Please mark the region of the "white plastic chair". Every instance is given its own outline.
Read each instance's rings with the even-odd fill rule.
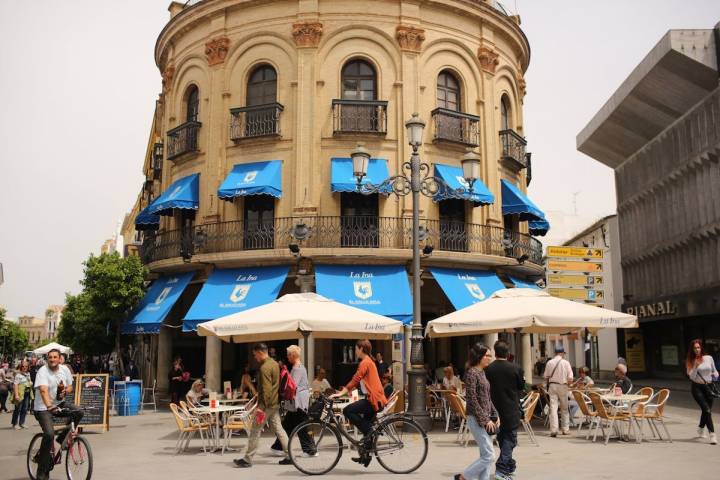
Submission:
[[[224,437],[224,441],[221,452],[221,456],[226,449],[230,450],[229,443],[232,437],[233,433],[240,430],[244,430],[247,436],[249,442],[252,422],[254,421],[254,416],[258,400],[256,396],[247,403],[244,410],[231,414],[233,415],[228,416],[223,427]]]

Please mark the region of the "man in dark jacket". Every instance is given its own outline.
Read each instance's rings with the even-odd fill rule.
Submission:
[[[514,363],[508,361],[508,345],[503,341],[497,341],[494,346],[496,360],[488,366],[485,372],[491,387],[491,399],[497,410],[500,418],[500,426],[497,436],[497,440],[500,447],[500,454],[496,463],[496,479],[510,479],[516,468],[516,462],[512,457],[512,453],[517,444],[517,429],[521,426],[519,395],[524,389],[524,378],[522,369]]]

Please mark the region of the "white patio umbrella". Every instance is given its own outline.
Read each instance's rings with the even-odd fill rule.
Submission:
[[[69,354],[72,352],[71,348],[54,342],[47,344],[32,351],[36,355],[45,355],[51,350],[55,349],[59,350],[62,354]]]
[[[271,303],[233,314],[211,321],[198,324],[197,333],[201,336],[216,336],[225,341],[239,343],[276,340],[297,339],[309,334],[315,338],[346,339],[390,339],[393,334],[402,333],[403,325],[399,321],[337,302],[314,293],[286,294]]]
[[[636,316],[554,297],[541,290],[526,288],[500,289],[488,299],[428,322],[425,334],[432,338],[505,332],[524,333],[565,333],[587,328],[594,330],[602,328],[630,328],[638,326]]]

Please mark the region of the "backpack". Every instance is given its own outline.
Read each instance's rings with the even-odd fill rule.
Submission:
[[[297,386],[286,366],[282,365],[280,369],[279,382],[279,387],[278,392],[280,401],[289,401],[294,399],[296,394]]]

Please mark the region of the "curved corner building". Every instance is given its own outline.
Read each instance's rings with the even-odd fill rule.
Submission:
[[[139,334],[161,389],[167,386],[167,372],[173,356],[180,355],[193,376],[207,375],[209,388],[218,389],[222,380],[238,385],[240,369],[248,363],[247,347],[196,336],[196,324],[269,302],[286,293],[310,291],[411,324],[412,312],[409,282],[411,251],[411,197],[359,194],[349,154],[361,143],[372,154],[364,182],[379,183],[402,170],[411,153],[404,124],[416,111],[426,123],[420,154],[432,174],[443,178],[453,188],[469,189],[459,163],[470,148],[482,157],[481,176],[466,199],[421,197],[420,214],[423,233],[422,322],[486,298],[495,290],[541,277],[542,245],[531,234],[544,234],[549,227],[543,213],[524,195],[532,173],[523,130],[524,75],[530,59],[530,48],[517,16],[509,16],[498,3],[479,0],[208,0],[170,5],[171,18],[156,40],[155,58],[163,80],[145,165],[147,180],[133,212],[139,254],[156,279],[136,316],[125,327],[125,333]],[[333,385],[345,380],[352,368],[347,348],[352,341],[319,340],[309,345],[312,366],[324,366]],[[426,344],[427,362],[463,364],[468,338],[440,339]],[[403,359],[404,342],[377,342],[386,359]],[[289,342],[274,343],[279,357]]]

